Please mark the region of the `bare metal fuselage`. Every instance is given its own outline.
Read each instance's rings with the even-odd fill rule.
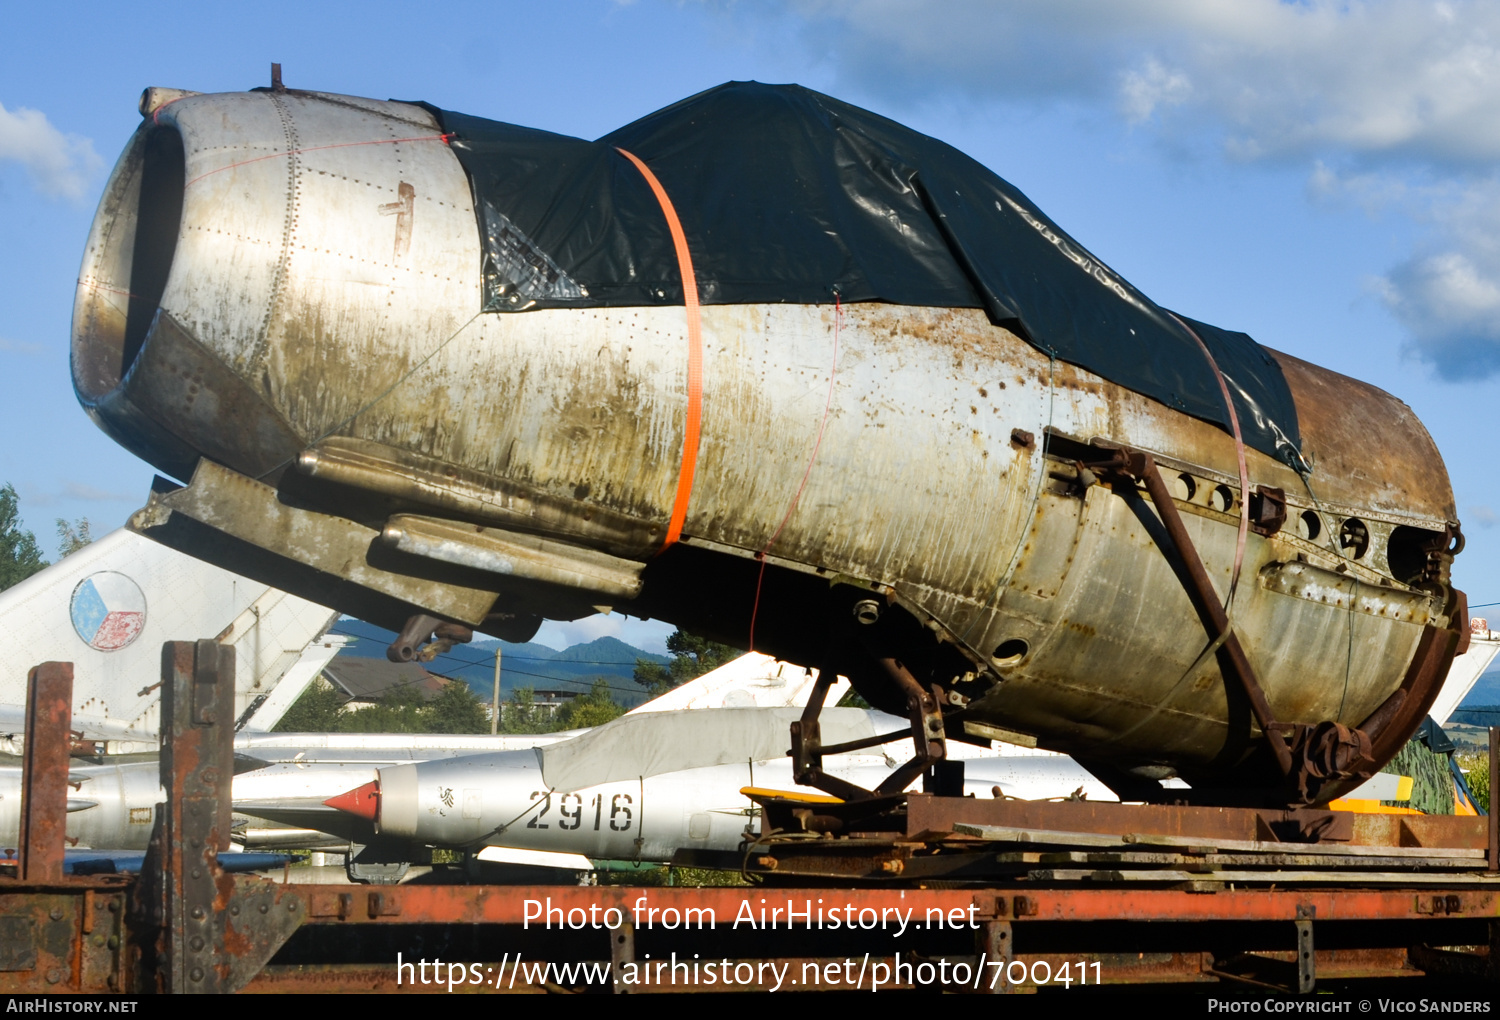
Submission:
[[[389,622],[419,611],[473,625],[531,616],[577,617],[609,605],[745,644],[754,614],[756,647],[808,665],[839,664],[826,621],[858,597],[909,622],[890,639],[971,731],[1031,735],[1046,747],[1141,770],[1226,778],[1254,752],[1257,726],[1211,656],[1192,670],[1209,641],[1143,492],[1079,471],[1076,451],[1103,443],[1152,453],[1220,598],[1228,594],[1243,497],[1233,438],[1220,429],[1041,353],[976,310],[896,306],[714,305],[703,307],[702,434],[681,541],[662,549],[683,462],[688,398],[684,308],[676,306],[481,314],[480,246],[468,180],[429,114],[417,106],[311,93],[269,92],[184,97],[148,90],[145,121],[113,173],[85,254],[74,317],[73,368],[78,397],[103,429],[189,487],[156,496],[132,527],[344,610]],[[1285,492],[1286,525],[1248,538],[1231,619],[1278,721],[1359,725],[1408,690],[1374,742],[1388,757],[1416,724],[1466,626],[1446,577],[1457,516],[1440,455],[1408,407],[1380,390],[1278,354],[1298,410],[1310,481],[1266,455],[1247,450],[1249,483]],[[843,668],[875,703],[894,703],[878,676]]]

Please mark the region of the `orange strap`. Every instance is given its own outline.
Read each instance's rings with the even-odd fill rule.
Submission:
[[[700,428],[702,404],[702,348],[700,314],[696,279],[684,233],[672,203],[659,181],[642,160],[621,147],[618,151],[633,163],[647,181],[662,208],[674,245],[683,287],[689,345],[687,378],[688,402],[681,465],[676,494],[662,550],[678,541],[683,527],[693,484],[700,441]]]

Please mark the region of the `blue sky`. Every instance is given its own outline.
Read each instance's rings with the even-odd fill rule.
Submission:
[[[0,55],[0,371],[8,385],[0,410],[0,481],[16,485],[26,526],[55,554],[55,519],[87,516],[102,534],[144,501],[153,470],[113,444],[79,410],[68,379],[67,346],[73,287],[89,223],[109,168],[137,124],[136,97],[149,84],[221,92],[265,84],[274,59],[290,87],[413,100],[590,138],[730,78],[800,83],[892,117],[959,146],[1020,187],[1060,224],[1159,303],[1388,389],[1413,407],[1443,451],[1469,541],[1455,574],[1474,604],[1500,601],[1500,488],[1487,444],[1500,378],[1500,5],[1414,1],[1277,3],[1273,0],[1015,0],[1004,5],[953,0],[820,0],[728,3],[578,0],[548,4],[332,5],[274,3],[145,9],[122,4],[10,5]],[[662,628],[621,627],[617,616],[544,632],[552,645],[609,633],[659,647]]]

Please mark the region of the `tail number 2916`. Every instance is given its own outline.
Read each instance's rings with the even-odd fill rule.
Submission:
[[[632,825],[634,799],[629,793],[614,794],[609,801],[608,825],[612,831],[629,831]],[[562,820],[557,824],[560,829],[569,831],[579,829],[584,821],[583,799],[579,793],[570,793],[560,796],[559,813]],[[527,823],[527,829],[549,829],[549,823],[542,821],[552,808],[552,794],[548,791],[533,791],[530,798],[534,803],[540,800],[541,808]],[[593,809],[593,831],[599,831],[604,820],[605,794],[599,793],[592,798],[590,805]]]

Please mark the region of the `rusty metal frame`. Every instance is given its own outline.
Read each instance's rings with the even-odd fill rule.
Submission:
[[[296,887],[308,903],[305,923],[323,930],[362,925],[471,924],[521,926],[527,922],[525,900],[551,900],[551,907],[564,911],[597,905],[599,914],[617,908],[629,919],[638,900],[645,896],[652,907],[713,910],[718,919],[733,919],[747,904],[758,912],[761,900],[817,900],[864,909],[901,908],[973,911],[974,921],[1011,920],[1019,926],[1041,922],[1090,922],[1106,920],[1153,922],[1287,922],[1315,917],[1318,923],[1412,921],[1447,918],[1500,919],[1500,894],[1491,888],[1227,889],[1210,892],[1182,889],[1045,888],[1022,885],[976,889],[807,887],[462,886],[456,885],[408,885],[382,888],[307,885]]]
[[[23,753],[23,788],[19,835],[19,877],[26,882],[53,883],[63,881],[66,834],[66,799],[71,743],[70,728],[74,672],[72,662],[45,662],[28,673],[26,717]]]
[[[872,791],[827,774],[822,767],[823,756],[880,745],[908,734],[894,733],[828,746],[822,745],[819,718],[837,672],[827,664],[822,668],[801,717],[790,725],[791,753],[795,782],[822,790],[846,801],[860,801],[895,795],[938,762],[946,758],[944,724],[938,695],[924,688],[898,659],[865,648],[866,652],[885,672],[905,697],[915,754],[911,759],[897,768]]]
[[[1100,447],[1109,458],[1087,465],[1091,472],[1120,479],[1133,493],[1136,480],[1145,485],[1168,539],[1186,574],[1183,585],[1211,640],[1219,645],[1216,654],[1226,677],[1232,677],[1245,694],[1268,749],[1289,785],[1288,794],[1301,804],[1329,799],[1351,782],[1364,779],[1396,753],[1434,701],[1462,635],[1454,631],[1427,626],[1401,687],[1356,728],[1329,721],[1314,725],[1279,722],[1237,637],[1152,455],[1124,448]],[[1280,494],[1261,485],[1254,493],[1241,493],[1242,500],[1257,496],[1262,505],[1275,503]],[[1263,529],[1277,530],[1285,516],[1270,513]],[[1462,593],[1454,591],[1454,606],[1463,605]]]
[[[973,991],[1019,991],[1008,967],[1094,959],[1109,983],[1243,981],[1282,967],[1284,990],[1307,993],[1319,978],[1435,974],[1500,977],[1485,957],[1421,946],[1391,951],[1388,931],[1432,933],[1429,945],[1500,943],[1500,891],[1456,873],[1450,883],[1423,886],[1311,888],[1115,888],[1000,880],[979,888],[775,886],[684,888],[416,885],[394,887],[288,886],[254,877],[225,875],[216,866],[231,772],[219,760],[232,739],[228,705],[233,658],[213,642],[167,644],[163,654],[166,808],[160,813],[155,874],[33,881],[0,876],[0,932],[13,937],[0,950],[0,992],[124,992],[188,988],[225,991],[401,990],[394,965],[267,965],[296,929],[315,948],[368,931],[384,947],[396,927],[491,925],[508,940],[524,939],[531,959],[576,959],[577,949],[526,931],[528,900],[548,900],[555,909],[596,913],[616,908],[628,924],[598,939],[598,958],[622,965],[652,951],[652,931],[634,925],[636,905],[711,911],[723,923],[778,900],[838,903],[859,910],[959,913],[970,923],[972,956],[957,956],[926,938],[902,952],[1006,963],[1005,980]],[[910,794],[907,826],[950,829],[957,816],[1046,814],[1028,822],[1144,832],[1195,832],[1214,839],[1253,836],[1271,828],[1348,839],[1359,832],[1324,823],[1332,813],[1315,809],[1264,810],[1104,804],[1020,804]],[[1489,820],[1453,817],[1382,837],[1393,845],[1435,838],[1444,846],[1497,846]],[[1167,935],[1167,949],[1126,963],[1091,948],[1096,933],[1123,925]],[[819,962],[829,953],[822,931],[784,927],[777,940],[778,962]],[[1232,952],[1260,960],[1260,971],[1231,973],[1227,962],[1197,948],[1210,930]],[[1268,921],[1286,926],[1285,948],[1266,950],[1251,929]],[[1068,931],[1077,952],[1041,951],[1033,933]],[[1314,930],[1327,927],[1359,942],[1355,948],[1314,948]],[[60,813],[67,790],[53,791],[54,807],[43,806],[41,787],[31,782],[26,793],[41,813]],[[745,960],[766,961],[756,934],[740,945]],[[53,689],[32,704],[56,703],[59,692]],[[519,984],[514,991],[564,990]],[[1476,855],[1473,876],[1482,879],[1484,863]],[[60,669],[33,672],[56,679]]]
[[[834,672],[826,667],[821,669],[800,719],[790,724],[791,753],[795,781],[800,784],[814,787],[847,801],[856,801],[871,798],[871,792],[824,772],[822,766],[823,754],[836,752],[836,748],[826,748],[822,745],[819,717],[835,677]]]
[[[946,756],[944,724],[938,700],[931,691],[925,690],[899,661],[889,656],[883,656],[878,659],[880,665],[905,694],[915,752],[912,759],[899,767],[876,787],[875,794],[879,796],[898,794],[936,762],[944,760]]]
[[[173,992],[233,992],[250,980],[302,921],[302,901],[294,892],[264,881],[227,875],[218,866],[217,855],[229,848],[233,765],[234,649],[211,640],[167,642],[163,647],[161,724],[163,736],[161,778],[169,799],[158,808],[156,825],[138,889],[134,920],[142,947],[140,986]]]

